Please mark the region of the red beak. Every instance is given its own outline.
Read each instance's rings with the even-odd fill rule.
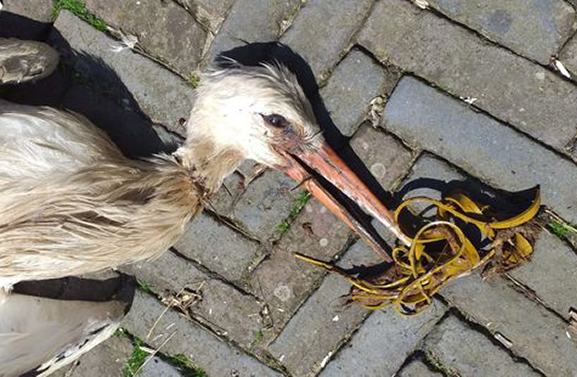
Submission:
[[[324,142],[313,152],[308,151],[295,153],[296,158],[290,155],[284,154],[291,162],[291,166],[283,168],[284,172],[298,182],[302,183],[305,188],[354,231],[379,255],[386,261],[391,262],[392,260],[379,241],[374,238],[354,217],[341,203],[314,179],[302,164],[305,164],[327,180],[369,214],[378,220],[406,245],[410,245],[410,241],[402,232],[394,220],[393,213],[385,207],[382,203],[332,149],[329,145]]]

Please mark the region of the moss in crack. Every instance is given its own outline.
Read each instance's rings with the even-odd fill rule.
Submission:
[[[142,349],[143,343],[141,340],[135,337],[131,337],[131,341],[133,345],[133,350],[131,355],[127,361],[123,370],[123,377],[132,377],[144,363],[149,355],[147,352]]]
[[[423,352],[423,362],[430,368],[434,369],[439,372],[446,376],[451,377],[460,377],[458,373],[457,373],[450,368],[445,366],[434,354],[427,350]]]
[[[264,335],[262,328],[261,330],[255,331],[255,342],[257,343],[261,341],[263,339]]]
[[[281,235],[287,232],[290,228],[291,224],[297,216],[302,210],[305,206],[309,200],[311,196],[311,194],[307,192],[302,192],[296,200],[291,211],[287,217],[287,218],[282,221],[278,226],[277,224],[277,230]]]
[[[187,377],[207,377],[208,375],[205,371],[201,369],[189,359],[186,355],[182,354],[178,354],[171,356],[161,356],[161,358],[169,363],[179,370],[182,376]]]
[[[114,334],[115,337],[125,338],[129,340],[133,347],[132,353],[126,363],[123,370],[123,377],[133,377],[137,372],[149,358],[153,357],[150,353],[152,347],[148,347],[142,340],[130,333],[125,329],[119,328]],[[153,355],[159,358],[175,367],[180,373],[180,375],[187,377],[208,377],[207,373],[201,369],[184,354],[178,354],[171,356],[158,351]],[[151,348],[148,351],[145,347]]]
[[[138,283],[140,289],[144,292],[152,294],[153,293],[151,284],[145,281],[144,281],[137,279],[137,283]]]
[[[196,89],[200,83],[200,77],[198,74],[194,73],[190,73],[187,80],[190,86]]]
[[[124,329],[119,327],[114,333],[113,336],[119,338],[129,338],[129,336],[125,331]]]
[[[548,229],[554,234],[561,238],[566,237],[574,233],[571,228],[575,228],[575,225],[571,224],[564,224],[560,222],[553,220],[554,221],[550,221],[547,225]]]
[[[57,18],[59,14],[62,9],[66,9],[98,30],[103,31],[107,30],[107,26],[105,22],[87,10],[85,5],[82,1],[78,0],[56,0],[52,13],[51,17],[53,21]]]

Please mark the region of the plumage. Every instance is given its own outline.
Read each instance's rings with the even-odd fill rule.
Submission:
[[[2,101],[0,105],[0,262],[0,284],[6,288],[22,280],[48,279],[87,273],[156,256],[173,244],[185,225],[200,209],[201,191],[195,183],[195,174],[184,167],[173,157],[164,155],[147,161],[136,161],[124,157],[107,136],[84,118],[52,109],[17,105]]]
[[[119,301],[97,302],[67,301],[17,294],[11,294],[0,307],[0,377],[18,376],[33,370],[37,376],[46,376],[63,366],[72,362],[80,356],[113,334],[124,316],[125,304]]]

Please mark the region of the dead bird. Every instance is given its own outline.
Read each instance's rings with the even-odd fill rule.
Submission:
[[[155,257],[174,244],[188,222],[199,213],[224,180],[247,158],[284,172],[300,182],[330,209],[343,219],[377,250],[381,247],[342,205],[310,173],[315,171],[372,215],[383,222],[401,237],[391,214],[325,142],[308,100],[293,74],[281,65],[244,66],[234,63],[228,68],[209,71],[202,77],[187,125],[186,142],[174,154],[160,154],[145,160],[127,159],[106,134],[80,115],[45,107],[34,107],[0,101],[0,239],[0,285],[5,291],[21,280],[39,280],[84,274]]]
[[[186,142],[172,154],[160,154],[148,159],[136,160],[126,158],[106,134],[81,115],[46,107],[20,105],[0,100],[0,320],[0,376],[15,375],[36,366],[43,376],[70,362],[112,334],[122,316],[115,302],[101,303],[63,302],[9,293],[14,284],[28,280],[42,280],[85,274],[156,257],[174,244],[188,222],[199,213],[228,176],[247,158],[289,174],[310,191],[382,254],[386,254],[379,243],[311,173],[316,171],[371,214],[401,234],[394,225],[392,215],[326,143],[317,124],[310,104],[293,74],[280,64],[251,67],[234,64],[229,68],[210,71],[203,76],[187,124]],[[0,40],[1,83],[23,82],[46,76],[56,66],[54,53],[49,47],[23,41]]]

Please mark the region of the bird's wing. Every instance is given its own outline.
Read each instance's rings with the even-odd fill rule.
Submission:
[[[12,84],[30,81],[40,79],[49,75],[56,69],[59,59],[58,53],[52,48],[44,43],[33,41],[26,41],[15,39],[0,38],[0,84]]]
[[[33,375],[46,376],[63,366],[68,364],[112,335],[117,328],[123,316],[127,304],[119,301],[98,302],[57,300],[40,297],[16,294],[10,294],[0,306],[0,377],[16,376],[33,371]]]
[[[104,132],[99,129],[82,116],[46,107],[38,107],[14,104],[9,102],[0,100],[0,189],[4,183],[16,182],[22,185],[27,180],[32,180],[36,182],[44,177],[73,173],[101,159],[123,159],[122,154]]]

